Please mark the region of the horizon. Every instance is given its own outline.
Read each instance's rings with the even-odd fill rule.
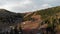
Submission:
[[[7,9],[1,8],[0,9],[7,10],[11,12],[18,13],[28,13],[35,12],[39,10],[44,10],[50,8],[58,7],[60,6],[55,6],[53,7],[43,8],[31,11],[26,12],[28,11],[22,12],[15,12]]]
[[[0,0],[0,9],[4,9],[8,10],[12,12],[20,13],[33,12],[37,10],[39,10],[49,8],[53,7],[60,6],[59,2],[60,4],[60,0]],[[2,3],[2,1],[3,1],[3,2]]]

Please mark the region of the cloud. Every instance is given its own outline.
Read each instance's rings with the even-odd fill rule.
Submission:
[[[15,12],[21,12],[19,11],[23,8],[26,8],[26,6],[31,4],[32,2],[29,0],[23,0],[19,2],[20,1],[16,2],[11,1],[13,2],[9,1],[4,1],[8,3],[1,5],[0,4],[0,8],[4,9],[2,8]],[[20,7],[20,10],[19,9]]]
[[[47,8],[55,6],[60,6],[59,2],[60,4],[60,0],[0,0],[0,10],[1,8],[4,9],[2,8],[9,10],[13,12],[19,12],[17,13],[22,12],[31,12],[35,10],[38,10]]]
[[[44,9],[52,7],[50,4],[44,4],[40,7],[43,7],[40,9]]]
[[[18,6],[18,7],[22,7],[31,3],[31,1],[30,0],[20,1],[20,2],[10,2],[10,1],[4,1],[7,2],[5,5],[2,3],[3,5],[2,5],[3,7],[15,7]],[[1,5],[0,6],[1,6]]]

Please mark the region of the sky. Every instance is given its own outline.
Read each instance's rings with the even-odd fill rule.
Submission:
[[[60,6],[60,0],[0,0],[0,9],[4,9],[8,10],[12,12],[20,13],[31,12],[36,11],[34,10],[39,10],[48,8],[58,6]]]

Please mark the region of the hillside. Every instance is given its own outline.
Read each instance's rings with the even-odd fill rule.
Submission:
[[[34,12],[29,13],[24,16],[24,22],[21,23],[24,25],[21,25],[23,29],[25,28],[26,29],[27,28],[32,29],[30,28],[35,29],[43,28],[56,26],[58,31],[59,26],[58,28],[58,24],[60,27],[60,6],[57,7],[54,7],[46,9],[40,10],[38,10]],[[41,21],[42,21],[42,22],[41,23]],[[32,25],[32,26],[31,27],[31,25]],[[55,28],[55,30],[56,30],[56,29]]]
[[[48,17],[49,16],[54,16],[59,13],[60,13],[60,6],[56,7],[54,7],[46,9],[40,10],[38,10],[25,17],[23,17],[27,20],[29,20],[29,17],[33,16],[34,14],[39,15],[43,16],[42,17],[42,19],[44,19]]]
[[[45,28],[48,26],[56,25],[57,26],[57,25],[60,26],[60,6],[56,7],[54,7],[46,9],[40,10],[38,10],[34,12],[22,13],[14,13],[4,9],[0,9],[0,31],[4,30],[9,30],[7,29],[11,26],[16,26],[17,24],[18,28],[21,26],[23,30],[24,29],[28,29],[26,28],[33,29],[39,29],[40,27]],[[59,28],[55,28],[57,29]],[[2,29],[3,30],[1,30],[1,29]]]
[[[14,13],[4,9],[0,9],[0,31],[5,29],[6,28],[11,27],[9,26],[16,25],[17,23],[21,23],[23,20],[23,15],[25,14],[18,13]]]

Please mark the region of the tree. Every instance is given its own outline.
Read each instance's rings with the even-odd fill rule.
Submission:
[[[17,28],[17,25],[14,30],[14,32],[15,34],[19,34],[19,32]]]
[[[10,34],[14,34],[14,29],[12,28],[11,27]]]
[[[20,34],[23,34],[23,31],[21,25],[19,29],[20,31],[19,30]]]

